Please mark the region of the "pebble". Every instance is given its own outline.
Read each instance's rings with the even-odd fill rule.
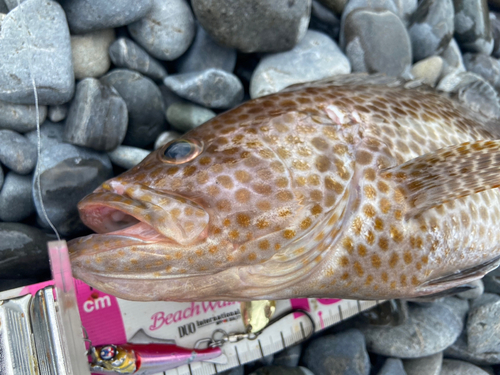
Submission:
[[[184,98],[206,107],[213,108],[232,108],[242,101],[244,93],[242,84],[238,78],[234,75],[225,71],[217,69],[209,69],[204,71],[171,75],[164,79],[164,84],[176,94]]]
[[[280,0],[269,1],[265,0],[228,0],[218,1],[215,9],[213,0],[192,0],[193,10],[202,27],[221,45],[234,48],[246,53],[257,52],[277,52],[289,50],[295,46],[305,35],[310,18],[311,6],[311,0],[296,1]]]
[[[494,41],[494,45],[492,53],[492,56],[496,58],[500,58],[500,14],[494,12],[490,12],[490,24],[492,32],[492,36]]]
[[[126,135],[123,143],[127,145],[138,147],[144,147],[154,142],[159,134],[165,129],[165,120],[163,100],[160,90],[152,80],[134,71],[123,69],[116,69],[103,76],[100,80],[102,83],[113,86],[126,103],[128,114],[128,126]]]
[[[443,65],[441,74],[441,78],[449,74],[454,73],[458,73],[465,72],[465,68],[461,52],[456,40],[452,38],[448,46],[440,55],[443,60]]]
[[[490,55],[493,49],[494,43],[490,23],[488,7],[485,0],[454,0],[455,19],[455,38],[464,52],[475,52]]]
[[[30,67],[37,85],[38,100],[40,105],[61,104],[70,100],[74,90],[74,79],[72,62],[70,37],[65,15],[63,10],[58,3],[48,0],[40,0],[38,1],[27,1],[7,14],[2,23],[0,39],[0,100],[21,104],[34,104],[34,98]],[[30,34],[31,43],[26,44],[27,34],[26,26]]]
[[[3,169],[0,163],[0,188],[1,190],[4,182],[4,174]]]
[[[500,294],[500,275],[499,275],[493,271],[488,274],[483,278],[484,288],[485,292],[492,293]]]
[[[440,77],[443,65],[443,59],[438,56],[433,56],[415,63],[412,68],[411,73],[415,79],[419,79],[424,83],[434,87],[439,77]]]
[[[0,129],[9,129],[21,133],[28,132],[36,128],[36,107],[33,105],[16,104],[0,101]],[[39,123],[43,123],[47,115],[47,106],[39,106],[39,116],[38,114]]]
[[[115,66],[132,70],[134,70],[155,80],[161,80],[167,76],[167,72],[160,62],[152,57],[142,48],[130,39],[122,37],[112,43],[112,44],[109,48],[109,53],[111,60]]]
[[[149,155],[150,151],[134,147],[126,146],[119,146],[114,150],[107,153],[112,163],[125,169],[129,169],[140,163],[147,155]]]
[[[477,280],[467,283],[475,288],[456,294],[458,295],[456,296],[463,299],[474,299],[478,298],[483,294],[484,290],[484,284],[482,280]]]
[[[188,50],[176,61],[176,65],[178,73],[185,73],[202,71],[211,68],[220,69],[232,73],[236,63],[237,53],[235,49],[222,46],[213,40],[203,28],[198,24],[196,35],[193,42]]]
[[[114,149],[123,142],[127,129],[128,116],[126,103],[113,87],[103,84],[98,80],[94,78],[86,78],[78,83],[75,96],[71,104],[65,124],[64,141],[73,144],[91,148],[100,151],[109,151]]]
[[[144,17],[148,13],[152,6],[153,0],[108,0],[104,1],[94,0],[85,1],[77,0],[62,0],[61,3],[65,11],[69,26],[73,33],[83,33],[95,30],[119,27],[130,23]]]
[[[315,375],[311,371],[306,368],[302,367],[274,366],[268,366],[262,367],[251,373],[250,375]]]
[[[216,116],[215,112],[209,109],[190,103],[174,103],[166,110],[166,117],[171,126],[184,133],[197,127],[207,121]]]
[[[53,123],[47,120],[40,127],[40,138],[41,150],[48,148],[63,142],[64,126],[60,124]],[[36,129],[30,132],[25,134],[25,136],[32,144],[36,149],[38,142],[38,133]]]
[[[345,20],[344,32],[345,36],[345,52],[350,61],[353,72],[385,73],[390,76],[400,76],[409,72],[412,61],[411,42],[405,27],[400,18],[390,11],[383,10],[357,9],[350,13]]]
[[[433,355],[428,356],[419,358],[411,359],[407,359],[403,361],[403,365],[407,375],[440,375],[442,365],[443,357],[443,352],[440,352]]]
[[[319,1],[313,0],[311,10],[311,18],[309,26],[309,30],[314,30],[319,31],[327,35],[334,40],[338,40],[340,31],[340,22],[339,18],[326,7],[322,5]]]
[[[422,0],[416,11],[410,18],[410,24],[408,30],[412,42],[413,60],[418,61],[434,55],[442,53],[448,45],[453,36],[454,29],[453,6],[452,0]]]
[[[49,120],[55,123],[59,122],[65,119],[67,115],[68,111],[68,105],[64,104],[60,104],[62,105],[58,105],[50,106],[48,109],[48,116]]]
[[[7,222],[17,222],[25,219],[35,212],[31,188],[33,175],[20,175],[14,172],[10,171],[6,175],[3,187],[0,192],[0,220]]]
[[[29,173],[34,169],[37,159],[37,153],[36,149],[31,142],[29,142],[27,138],[22,135],[11,130],[0,130],[0,160],[5,166],[19,174],[25,175]]]
[[[178,138],[182,135],[181,134],[175,131],[165,131],[167,132],[162,132],[158,137],[155,142],[154,148],[155,150],[161,147],[169,142]]]
[[[305,366],[315,374],[350,375],[368,375],[370,371],[370,363],[363,334],[358,330],[354,329],[350,329],[339,334],[323,336],[312,341],[305,350],[302,360]]]
[[[488,373],[480,368],[472,364],[465,362],[456,360],[444,359],[442,365],[442,369],[440,375],[488,375]]]
[[[112,177],[112,166],[107,155],[87,148],[61,143],[48,148],[42,149],[40,164],[40,181],[42,198],[48,217],[62,236],[76,235],[87,229],[81,221],[77,209],[77,204],[83,197],[91,192],[106,180]],[[44,227],[49,227],[41,210],[38,186],[34,178],[33,183],[33,195],[39,221]]]
[[[454,342],[462,331],[463,321],[468,304],[466,301],[451,297],[445,299],[441,302],[437,302],[424,306],[412,304],[409,307],[409,319],[401,325],[392,327],[374,326],[364,325],[360,329],[365,336],[368,350],[377,354],[402,358],[416,358],[434,354],[443,350]]]
[[[302,352],[302,345],[294,345],[287,348],[275,354],[274,357],[273,365],[278,366],[283,366],[294,367],[298,366],[299,362]]]
[[[471,306],[468,317],[466,330],[467,334],[468,350],[475,353],[500,352],[500,297],[495,294],[486,293],[474,300]]]
[[[144,48],[153,56],[162,60],[174,60],[183,54],[190,45],[194,37],[195,31],[195,27],[193,15],[189,6],[185,0],[152,0],[153,5],[150,11],[142,18],[128,26],[131,37]]]
[[[325,34],[315,31],[309,30],[301,42],[290,51],[273,54],[263,57],[254,71],[250,85],[250,94],[251,98],[255,98],[277,92],[288,86],[299,83],[318,80],[341,74],[348,74],[351,70],[351,66],[347,58],[333,40]]]
[[[444,351],[444,355],[448,358],[454,358],[480,365],[500,364],[500,352],[478,353],[480,354],[474,353],[468,350],[467,339],[467,335],[465,330],[455,342]]]
[[[488,82],[496,89],[499,90],[500,88],[500,62],[496,59],[490,56],[483,54],[477,54],[467,53],[463,55],[464,64],[468,72],[475,73],[484,78]]]
[[[36,228],[20,223],[8,223],[0,222],[0,252],[0,273],[3,279],[11,279],[34,278],[41,277],[50,273],[48,254],[46,246],[47,242],[53,239],[40,230]]]
[[[345,7],[349,0],[319,0],[323,5],[331,10],[337,14],[341,14],[344,10]]]
[[[110,58],[108,53],[108,49],[115,39],[115,34],[114,29],[103,29],[80,35],[72,35],[71,40],[72,56],[75,79],[80,80],[89,77],[99,77],[106,73],[109,69],[111,64]]]
[[[385,362],[383,366],[378,373],[378,375],[407,375],[407,374],[403,366],[403,361],[402,363],[401,359],[395,358],[388,358]]]

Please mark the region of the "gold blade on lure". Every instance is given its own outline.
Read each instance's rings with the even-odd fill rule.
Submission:
[[[259,331],[266,327],[271,319],[276,309],[276,302],[273,300],[261,300],[257,301],[242,302],[241,305],[242,318],[244,323],[246,332],[249,333],[254,333]]]

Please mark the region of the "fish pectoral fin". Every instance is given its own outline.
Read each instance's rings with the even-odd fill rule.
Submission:
[[[408,206],[406,218],[412,217],[428,209],[435,207],[453,200],[494,188],[500,187],[500,140],[469,142],[443,148],[408,161],[398,166],[380,171],[380,176],[385,179],[389,179],[396,183],[405,197]]]

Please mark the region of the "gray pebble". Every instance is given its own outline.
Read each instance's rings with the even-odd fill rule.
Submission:
[[[195,32],[195,28],[193,15],[189,6],[185,0],[152,0],[153,4],[152,8],[144,17],[128,26],[128,29],[133,39],[149,52],[153,56],[162,60],[174,60],[183,54],[187,49],[193,40]]]
[[[484,371],[489,375],[496,375],[496,373],[493,367],[491,366],[477,366]]]
[[[100,79],[102,83],[113,86],[118,92],[125,102],[128,110],[128,126],[126,135],[123,144],[139,147],[144,147],[154,142],[157,137],[165,127],[165,120],[163,100],[160,90],[152,80],[134,71],[123,69],[117,69],[108,73]]]
[[[488,7],[486,0],[454,0],[455,18],[455,38],[461,47],[463,51],[470,52],[484,53],[488,55],[492,52],[494,44],[490,23]]]
[[[128,114],[125,102],[113,87],[103,84],[99,80],[92,78],[87,78],[77,83],[76,93],[69,110],[68,116],[65,125],[64,141],[70,143],[95,149],[101,151],[111,151],[122,143],[127,131]]]
[[[384,73],[390,76],[399,76],[410,71],[412,60],[411,43],[407,32],[400,18],[390,11],[363,9],[356,9],[345,20],[345,52],[350,61],[353,72]]]
[[[68,105],[64,104],[60,104],[62,105],[58,105],[50,106],[48,110],[48,116],[49,120],[55,123],[59,122],[65,119],[67,115],[68,111]]]
[[[112,176],[112,166],[107,155],[87,148],[61,143],[42,150],[40,164],[40,182],[42,199],[47,215],[62,236],[76,235],[86,229],[79,217],[77,206],[78,202],[86,195],[90,193],[103,182]],[[32,192],[40,224],[48,228],[39,199],[39,193],[38,184],[34,178]]]
[[[459,359],[479,365],[500,364],[500,352],[479,353],[479,354],[468,351],[467,338],[466,331],[463,331],[462,333],[456,341],[444,351],[444,355],[448,358],[454,358]]]
[[[37,159],[37,153],[36,149],[31,142],[29,142],[27,138],[11,130],[0,130],[0,160],[5,166],[19,174],[25,175],[29,173],[34,169]]]
[[[475,353],[500,352],[500,297],[495,294],[485,293],[473,302],[469,312],[466,330],[467,330],[468,346],[468,351]]]
[[[427,306],[409,305],[409,320],[398,326],[390,327],[370,326],[366,325],[360,329],[365,336],[368,350],[377,354],[402,358],[416,358],[431,355],[442,351],[456,340],[463,328],[464,310],[468,308],[467,302],[456,298],[448,298],[441,302],[432,303]]]
[[[355,329],[350,329],[341,333],[334,335],[327,335],[313,340],[305,350],[302,360],[306,367],[311,370],[314,374],[349,375],[368,375],[370,371],[370,363],[365,343],[365,339],[361,332]]]
[[[115,39],[115,34],[114,29],[103,29],[80,35],[72,35],[71,40],[72,56],[75,79],[79,80],[88,77],[100,77],[108,71],[111,64],[110,58],[108,53],[108,49]]]
[[[3,169],[0,163],[0,189],[2,188],[4,181],[4,174]]]
[[[472,364],[465,362],[456,360],[444,359],[442,365],[442,369],[440,375],[488,375],[488,373],[484,371],[480,368]]]
[[[296,367],[298,364],[301,356],[302,350],[302,345],[294,345],[283,350],[275,354],[274,357],[273,365],[279,366],[283,366]]]
[[[479,297],[483,294],[484,290],[484,285],[482,280],[476,280],[469,283],[467,283],[475,288],[471,289],[457,294],[457,297],[464,299],[475,299]]]
[[[161,65],[159,61],[150,56],[146,51],[130,39],[122,37],[113,42],[109,49],[109,54],[113,64],[117,66],[134,70],[156,80],[162,80],[167,74],[166,69]]]
[[[34,105],[14,104],[0,101],[0,129],[9,129],[20,133],[24,133],[36,129],[36,108]],[[40,124],[44,122],[47,115],[47,106],[39,106],[39,114],[38,118]]]
[[[433,355],[419,358],[411,359],[407,359],[403,361],[403,365],[407,375],[440,375],[442,364],[443,358],[443,354],[444,353],[440,352]]]
[[[329,8],[329,9],[337,14],[342,14],[342,11],[343,13],[345,7],[349,0],[319,0],[325,7]]]
[[[449,74],[454,73],[460,73],[465,71],[465,67],[463,63],[462,55],[459,47],[455,39],[452,37],[448,46],[440,55],[443,59],[443,66],[441,76],[441,78]]]
[[[35,212],[33,200],[31,192],[32,179],[32,175],[20,175],[12,172],[7,173],[3,187],[0,192],[0,221],[15,222],[21,221],[28,217]]]
[[[221,372],[219,372],[219,375],[244,375],[244,366],[238,366],[231,369]]]
[[[251,373],[250,375],[307,375],[312,374],[309,370],[302,367],[275,366],[268,366],[262,367]]]
[[[309,30],[306,35],[299,44],[289,51],[269,55],[262,58],[257,67],[253,73],[250,85],[250,96],[253,98],[259,97],[280,91],[284,88],[293,84],[318,80],[337,75],[350,73],[351,69],[349,61],[337,45],[331,38],[324,34],[316,31]]]
[[[6,0],[0,0],[0,13],[8,13],[9,11],[9,9],[6,2],[4,1]]]
[[[410,25],[408,29],[412,44],[413,60],[418,61],[433,55],[442,53],[448,45],[453,36],[454,29],[453,6],[452,0],[422,0],[417,9],[410,18]]]
[[[155,142],[154,148],[155,150],[161,147],[169,142],[178,138],[182,135],[181,134],[175,131],[168,131],[161,133],[158,137]]]
[[[185,73],[202,71],[211,68],[224,70],[230,73],[233,72],[236,63],[237,53],[235,49],[222,46],[213,40],[203,28],[198,24],[196,35],[193,42],[190,47],[177,61],[177,71],[180,73]]]
[[[202,26],[215,40],[222,45],[235,48],[243,52],[276,52],[290,50],[304,37],[310,18],[311,0],[291,2],[287,0],[275,0],[271,2],[264,0],[255,0],[250,2],[245,0],[224,0],[216,2],[212,0],[193,0],[192,4],[195,15]]]
[[[482,77],[493,86],[496,90],[500,90],[500,62],[496,59],[492,57],[488,56],[484,54],[477,54],[467,53],[463,55],[464,64],[468,72],[475,73]]]
[[[193,129],[216,116],[216,115],[212,110],[190,103],[174,103],[166,110],[166,117],[171,126],[183,133]]]
[[[407,375],[407,374],[403,366],[403,362],[399,359],[395,358],[388,358],[385,362],[383,366],[378,373],[378,375]]]
[[[134,147],[126,146],[119,146],[114,150],[107,153],[112,163],[125,169],[129,169],[140,163],[147,155],[149,155],[150,151]]]
[[[152,6],[152,0],[108,0],[104,1],[96,0],[89,0],[85,1],[77,0],[60,0],[61,4],[65,10],[69,26],[73,33],[83,33],[94,30],[119,27],[128,24],[145,16]]]
[[[485,292],[492,293],[500,294],[500,277],[498,276],[492,275],[491,273],[486,275],[483,279],[484,287]]]
[[[311,18],[309,26],[309,30],[315,30],[323,33],[329,36],[334,40],[338,40],[340,31],[340,22],[339,18],[326,7],[316,0],[313,0],[311,10]]]
[[[213,108],[230,108],[240,103],[243,98],[243,86],[239,79],[234,75],[223,70],[209,69],[204,71],[199,72],[170,75],[164,79],[164,84],[175,93],[184,98],[206,107]]]
[[[63,124],[56,124],[51,122],[47,120],[41,125],[40,130],[40,138],[41,150],[51,147],[55,145],[63,142],[64,127]],[[34,146],[36,149],[38,142],[38,133],[36,129],[30,132],[25,134],[25,136]]]
[[[4,279],[36,278],[50,273],[48,254],[46,243],[52,239],[40,230],[36,228],[20,223],[0,223],[0,238],[3,238],[0,242],[0,273]]]
[[[35,104],[32,81],[32,73],[36,83],[39,105],[60,104],[70,100],[74,90],[74,80],[71,53],[70,37],[65,15],[63,10],[58,3],[48,0],[27,1],[7,14],[2,23],[0,43],[0,99],[14,103],[25,104]],[[28,37],[31,43],[25,43]]]
[[[176,94],[169,88],[162,83],[158,85],[163,99],[165,109],[166,108],[175,103],[184,103],[189,102]]]
[[[442,69],[443,65],[443,59],[438,56],[433,56],[415,63],[412,68],[411,72],[415,79],[418,79],[427,84],[434,87],[436,83],[441,74]]]
[[[492,34],[494,41],[494,45],[492,53],[492,56],[496,58],[500,58],[500,14],[494,12],[490,12],[490,25],[492,30]]]

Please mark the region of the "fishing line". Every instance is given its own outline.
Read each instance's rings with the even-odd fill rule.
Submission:
[[[39,200],[42,212],[44,217],[56,235],[57,239],[61,240],[59,233],[49,218],[46,211],[43,200],[41,190],[40,172],[41,154],[41,137],[39,115],[39,109],[38,96],[35,79],[32,67],[32,52],[30,40],[30,33],[25,18],[24,11],[22,11],[20,0],[17,0],[18,7],[21,17],[22,24],[26,30],[26,41],[28,53],[28,64],[29,72],[33,88],[35,101],[35,110],[37,133],[37,161],[35,169],[35,190],[37,190]]]

